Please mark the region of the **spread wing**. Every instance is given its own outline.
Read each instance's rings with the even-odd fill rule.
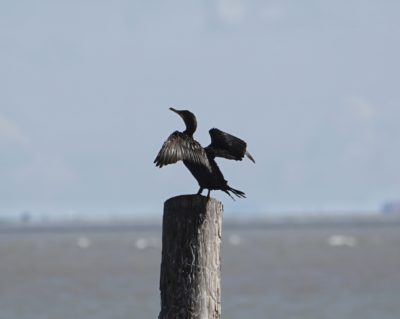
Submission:
[[[206,149],[216,157],[221,157],[233,160],[242,160],[246,156],[255,163],[254,159],[247,150],[246,151],[247,146],[246,142],[234,136],[215,128],[214,128],[209,131],[211,138],[211,144]]]
[[[192,138],[180,132],[176,131],[169,136],[162,146],[154,162],[156,166],[161,168],[162,166],[175,163],[181,160],[184,160],[196,164],[203,165],[211,170],[211,167],[206,153],[202,146],[196,141]]]

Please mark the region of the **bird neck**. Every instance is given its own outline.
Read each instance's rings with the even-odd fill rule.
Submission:
[[[186,126],[186,130],[183,133],[191,137],[193,137],[194,132],[195,132],[197,127],[197,123],[196,120],[190,119],[185,119],[184,121]]]

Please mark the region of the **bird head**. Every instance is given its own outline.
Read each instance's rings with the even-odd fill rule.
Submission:
[[[178,114],[183,120],[184,121],[186,126],[186,130],[183,132],[189,135],[193,135],[197,127],[197,121],[195,115],[191,112],[187,110],[177,110],[171,107],[169,109],[174,112]]]

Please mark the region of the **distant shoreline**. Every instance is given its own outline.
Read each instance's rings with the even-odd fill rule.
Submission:
[[[343,228],[388,227],[400,227],[400,216],[396,214],[392,215],[380,215],[363,215],[319,216],[315,215],[309,216],[275,216],[264,218],[241,219],[237,218],[225,218],[223,225],[224,230],[268,230],[293,229]],[[161,234],[161,221],[157,220],[133,220],[89,221],[72,221],[22,222],[0,222],[0,236],[2,233],[33,232],[61,232],[83,232],[81,231],[100,232],[159,231]]]

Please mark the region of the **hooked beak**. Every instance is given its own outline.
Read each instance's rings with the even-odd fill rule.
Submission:
[[[169,109],[177,114],[181,117],[182,117],[182,111],[174,109],[175,108],[170,107]]]

